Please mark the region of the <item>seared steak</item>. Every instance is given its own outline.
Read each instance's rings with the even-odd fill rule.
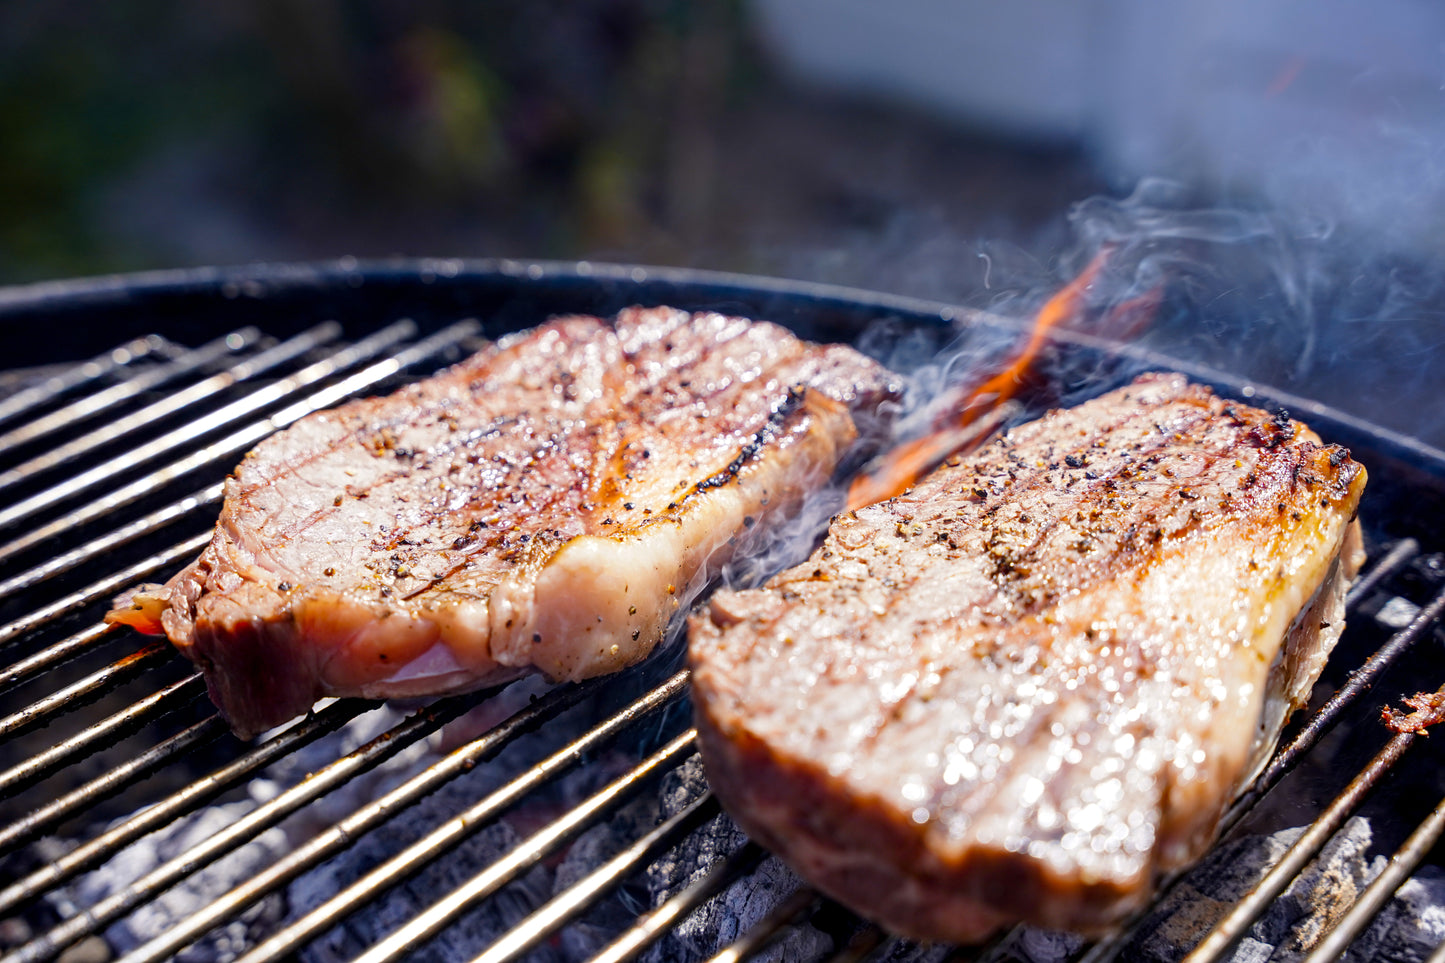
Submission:
[[[1298,423],[1222,399],[1176,375],[1153,375],[1071,410],[1056,411],[941,469],[898,498],[838,517],[813,557],[755,590],[719,592],[689,624],[696,710],[710,782],[741,826],[831,895],[902,934],[931,939],[973,942],[1014,921],[1097,933],[1145,900],[1158,873],[1195,859],[1213,838],[1222,811],[1268,756],[1287,714],[1303,702],[1342,626],[1344,591],[1361,561],[1356,509],[1366,476],[1361,466]]]
[[[419,695],[467,689],[535,668],[558,680],[578,680],[634,664],[659,642],[672,616],[772,515],[793,511],[803,494],[825,484],[859,434],[853,416],[870,412],[892,389],[885,371],[851,349],[807,344],[774,325],[708,314],[632,309],[611,324],[589,317],[570,317],[509,338],[423,383],[306,418],[254,448],[227,482],[225,501],[212,543],[162,590],[146,589],[118,605],[111,618],[165,634],[205,671],[212,698],[239,734],[250,735],[304,711],[323,695]]]

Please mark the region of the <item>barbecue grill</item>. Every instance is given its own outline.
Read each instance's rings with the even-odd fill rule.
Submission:
[[[1283,407],[1353,453],[1372,474],[1362,513],[1371,560],[1349,596],[1350,624],[1321,682],[1256,784],[1231,808],[1221,842],[1199,868],[1164,881],[1155,903],[1114,937],[1094,942],[1018,929],[981,948],[920,947],[885,933],[799,883],[722,816],[698,770],[679,645],[616,677],[547,689],[529,682],[387,711],[362,700],[338,700],[248,745],[235,740],[212,710],[197,672],[168,645],[98,621],[112,596],[141,581],[164,581],[206,543],[226,473],[259,439],[311,412],[430,373],[496,335],[570,311],[607,315],[628,304],[668,304],[776,320],[813,339],[851,341],[879,325],[925,344],[1023,333],[1019,323],[957,307],[832,287],[697,272],[573,263],[410,261],[187,271],[0,290],[0,318],[17,370],[0,396],[0,945],[5,961],[193,958],[389,960],[424,953],[485,960],[779,955],[791,959],[995,959],[1228,958],[1240,941],[1322,960],[1396,939],[1401,898],[1442,876],[1434,850],[1445,820],[1431,717],[1390,729],[1381,710],[1445,682],[1438,652],[1445,604],[1445,454],[1318,404],[1138,348],[1065,332],[1054,335],[1045,368],[1060,374],[1025,400],[1036,407],[1115,384],[1146,368],[1173,368],[1256,405]],[[1313,899],[1301,895],[1333,852],[1354,846],[1366,867],[1354,884]],[[1412,923],[1424,953],[1445,961],[1445,937]],[[1245,878],[1221,897],[1220,866]]]

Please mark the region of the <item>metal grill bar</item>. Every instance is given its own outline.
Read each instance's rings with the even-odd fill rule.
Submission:
[[[99,746],[135,731],[145,722],[194,700],[205,692],[205,686],[200,674],[195,674],[142,698],[123,711],[115,714],[13,767],[0,773],[0,799],[6,798],[82,756],[90,754]]]
[[[468,696],[442,700],[422,710],[357,750],[333,762],[177,858],[154,869],[125,890],[101,901],[51,930],[47,935],[23,947],[15,956],[14,963],[31,963],[52,958],[66,947],[95,932],[201,868],[227,854],[307,804],[393,756],[474,706],[481,695],[474,693]]]
[[[449,327],[384,361],[376,363],[331,388],[322,390],[264,420],[256,422],[173,463],[30,532],[0,548],[0,562],[71,529],[109,514],[195,470],[236,454],[277,430],[312,412],[332,406],[352,394],[456,345],[477,332],[476,322],[464,321]],[[332,373],[351,364],[334,364],[332,359],[321,364],[332,365]]]
[[[248,347],[260,337],[259,331],[252,326],[212,341],[196,349],[185,352],[168,364],[138,373],[134,376],[0,435],[0,454],[102,412],[110,406],[138,396],[169,381],[205,367],[227,354]]]
[[[0,891],[0,913],[8,912],[107,859],[135,840],[194,810],[198,806],[274,762],[333,731],[372,706],[356,700],[343,700],[305,719],[206,777],[194,781],[181,790],[153,805],[13,884]]]
[[[52,578],[88,561],[127,544],[135,539],[160,530],[170,523],[196,511],[222,501],[223,485],[218,483],[108,533],[89,540],[82,546],[54,557],[0,583],[0,600]]]
[[[1220,959],[1238,940],[1330,839],[1416,739],[1415,732],[1403,732],[1395,735],[1321,815],[1317,817],[1254,889],[1235,905],[1186,958],[1185,963],[1204,963]]]
[[[759,844],[749,841],[691,885],[649,913],[639,918],[633,926],[592,959],[591,963],[622,963],[633,958],[714,895],[754,870],[769,855]]]
[[[681,811],[645,835],[631,846],[574,884],[539,910],[513,927],[488,950],[474,958],[473,963],[508,963],[517,959],[589,907],[610,888],[683,838],[721,810],[711,792],[706,792]]]
[[[737,941],[713,957],[709,963],[738,963],[758,953],[780,936],[786,927],[817,911],[823,901],[823,897],[810,887],[802,886],[782,902],[759,924]]]
[[[583,829],[639,791],[650,777],[659,774],[662,769],[676,766],[695,751],[696,730],[688,729],[633,769],[536,834],[491,866],[448,894],[357,958],[356,963],[386,963],[400,958],[412,949],[435,936],[459,914],[495,892],[580,833]]]
[[[465,320],[452,325],[398,353],[391,359],[377,363],[341,382],[279,412],[270,419],[273,430],[286,426],[310,413],[335,405],[353,394],[435,355],[477,334],[481,328],[475,320]]]
[[[1388,551],[1368,569],[1355,579],[1346,596],[1346,611],[1352,611],[1360,601],[1369,596],[1386,579],[1394,574],[1420,552],[1419,544],[1415,539],[1406,537],[1394,543]]]
[[[201,402],[251,378],[277,367],[338,337],[341,329],[336,322],[327,322],[264,351],[223,371],[191,385],[133,413],[113,420],[92,431],[54,448],[0,474],[0,491],[68,462],[98,447],[183,410],[187,406]]]
[[[14,686],[46,669],[64,662],[86,650],[102,639],[118,631],[118,626],[98,623],[12,665],[0,673],[0,692],[5,692]]]
[[[162,959],[334,853],[486,759],[491,758],[516,739],[598,691],[601,682],[559,688],[385,795],[382,799],[362,807],[267,870],[199,912],[184,925],[128,955],[129,963]],[[390,887],[399,884],[424,865],[477,830],[532,789],[580,761],[585,754],[624,728],[651,714],[682,692],[687,678],[682,674],[657,688],[470,809],[351,885],[343,892],[274,935],[246,955],[247,961],[276,960],[290,953]]]
[[[96,601],[109,598],[123,588],[160,569],[179,561],[191,558],[210,541],[210,533],[203,533],[192,537],[123,570],[40,608],[31,613],[0,628],[0,646],[61,616]]]
[[[271,866],[125,958],[127,963],[165,959],[381,826],[448,780],[515,743],[515,737],[599,690],[591,685],[560,688],[379,798],[354,810]],[[288,958],[308,942],[428,865],[551,779],[569,772],[616,731],[685,691],[687,673],[680,673],[469,808],[250,952],[245,963]],[[320,770],[321,784],[309,779],[259,807],[222,833],[27,944],[5,960],[48,959],[155,898],[188,876],[400,750],[388,743],[412,720]],[[89,842],[57,862],[0,891],[0,916],[68,881],[363,712],[368,704],[350,702],[334,705]],[[490,897],[599,821],[693,749],[689,731],[372,947],[362,960],[392,959],[436,935],[473,904]],[[216,463],[298,418],[377,383],[473,334],[476,325],[465,322],[404,349],[227,436],[115,492],[0,546],[0,562],[157,491],[186,472]],[[717,811],[707,794],[554,897],[476,959],[491,961],[521,956],[570,922]],[[180,762],[187,751],[225,734],[225,723],[214,714],[0,830],[0,851],[29,841],[152,772]],[[0,772],[0,799],[15,794],[200,697],[201,678],[191,675]],[[1227,815],[1232,826],[1316,744],[1389,666],[1427,634],[1445,612],[1445,593],[1438,595],[1359,669],[1292,741],[1277,753],[1258,786]],[[212,485],[0,581],[0,599],[12,597],[140,537],[163,530],[219,502],[222,486]],[[707,899],[745,877],[768,855],[747,842],[694,883],[631,924],[596,959],[611,962],[634,958]],[[113,690],[171,650],[159,641],[0,721],[0,738],[24,731]],[[36,609],[0,629],[0,646],[168,565],[193,556],[209,536],[197,535],[149,559]],[[106,641],[115,630],[94,624],[0,671],[0,693]],[[740,959],[761,951],[804,914],[817,914],[825,898],[804,887],[717,959]],[[1352,609],[1419,555],[1421,546],[1408,537],[1393,544],[1354,584],[1347,602]],[[0,491],[78,457],[78,440],[1,475]],[[182,409],[193,384],[117,422],[132,431]],[[860,960],[890,940],[886,932],[865,923],[831,959]],[[1401,878],[1422,858],[1445,818],[1438,812],[1398,855]],[[269,354],[264,351],[200,382],[207,397],[234,394],[236,377]],[[1378,881],[1347,917],[1367,920],[1398,885]],[[180,429],[182,449],[226,425],[200,419]],[[484,693],[438,703],[429,712],[476,703]],[[254,410],[285,404],[302,386],[269,397]],[[111,426],[81,436],[93,444],[116,436]],[[275,355],[296,339],[269,350],[277,365],[311,348]],[[90,489],[83,487],[55,497],[33,514]],[[1356,933],[1344,923],[1331,939],[1347,943]],[[219,409],[237,412],[256,392]],[[134,455],[102,465],[137,465]],[[826,913],[836,931],[836,906]]]
[[[167,642],[152,642],[111,664],[0,720],[0,739],[8,738],[49,721],[52,717],[87,704],[123,682],[139,675],[172,656]]]
[[[1325,963],[1342,958],[1349,945],[1369,924],[1434,846],[1445,829],[1445,801],[1442,801],[1393,857],[1382,872],[1369,886],[1354,906],[1310,955],[1304,963]]]
[[[68,818],[84,811],[189,751],[225,735],[229,730],[219,716],[213,715],[112,768],[91,782],[59,797],[0,831],[0,849],[8,849],[30,841]]]
[[[106,376],[126,365],[155,353],[164,351],[174,353],[177,349],[165,339],[157,335],[151,335],[130,341],[90,360],[69,368],[34,385],[21,390],[0,401],[0,423],[49,402],[83,385]]]
[[[180,448],[188,447],[201,438],[279,402],[303,388],[321,381],[397,344],[415,332],[414,324],[403,320],[280,381],[260,388],[203,417],[129,450],[124,454],[80,473],[0,512],[0,529],[91,489],[108,483],[126,471]]]

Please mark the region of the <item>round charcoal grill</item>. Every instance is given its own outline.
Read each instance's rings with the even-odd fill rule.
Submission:
[[[1439,648],[1445,585],[1445,454],[1316,404],[1131,347],[1063,333],[1052,340],[1047,371],[1088,371],[1090,390],[1103,390],[1147,368],[1171,367],[1254,404],[1284,407],[1364,462],[1372,475],[1362,511],[1371,561],[1349,597],[1350,624],[1307,710],[1293,721],[1268,769],[1230,812],[1221,841],[1196,869],[1162,882],[1156,902],[1113,937],[1095,942],[1019,928],[980,948],[921,946],[891,936],[814,892],[733,828],[709,793],[696,758],[679,644],[620,676],[546,690],[535,681],[401,708],[343,699],[245,745],[216,718],[197,673],[165,643],[99,622],[110,599],[130,585],[167,578],[206,543],[226,472],[265,435],[346,398],[384,392],[456,360],[488,338],[571,311],[607,315],[628,304],[668,304],[776,320],[815,340],[854,341],[877,325],[922,344],[1022,333],[1019,323],[944,305],[842,289],[715,274],[582,264],[446,261],[215,269],[0,290],[0,324],[13,351],[0,392],[0,945],[5,961],[211,959],[798,959],[1338,959],[1445,958],[1445,879],[1435,847],[1445,816],[1430,708],[1391,728],[1381,711],[1445,684]],[[1078,394],[1082,385],[1059,380],[1026,399],[1035,409]]]

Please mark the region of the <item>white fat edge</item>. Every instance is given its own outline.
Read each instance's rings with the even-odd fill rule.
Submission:
[[[1353,580],[1343,557],[1351,548],[1348,536],[1340,553],[1335,557],[1325,578],[1299,609],[1286,632],[1265,679],[1259,722],[1241,777],[1235,788],[1236,795],[1253,783],[1266,767],[1289,718],[1307,699],[1344,629],[1345,597]],[[1303,656],[1301,668],[1292,678],[1286,670],[1288,660],[1295,655]],[[1318,628],[1318,622],[1328,622],[1328,627]],[[1312,631],[1310,621],[1317,623]]]
[[[468,671],[458,663],[449,645],[440,641],[433,644],[423,653],[400,667],[385,679],[379,681],[383,684],[402,682]]]

